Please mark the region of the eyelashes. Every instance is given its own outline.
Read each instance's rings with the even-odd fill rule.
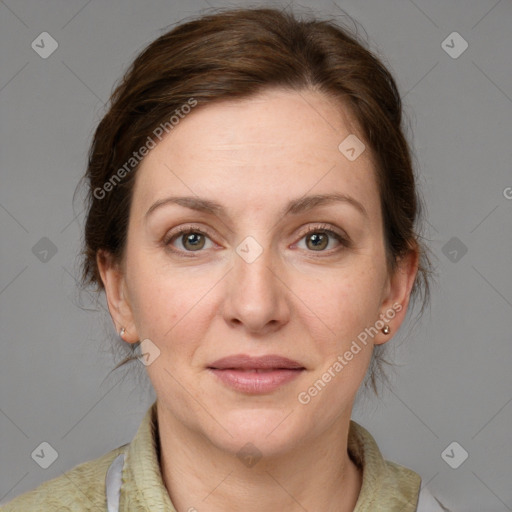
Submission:
[[[315,234],[326,235],[335,240],[344,248],[347,248],[351,246],[351,243],[347,236],[344,236],[330,228],[330,225],[321,224],[323,225],[313,226],[309,227],[308,229],[300,234],[300,241],[309,236]],[[323,250],[319,251],[314,250],[309,252],[317,253],[320,252],[320,253],[325,252],[332,255],[332,250],[326,251]]]
[[[201,229],[192,227],[186,227],[184,228],[180,228],[173,234],[169,237],[164,240],[164,245],[174,252],[203,252],[201,251],[188,251],[178,250],[172,245],[174,241],[181,238],[181,242],[183,245],[184,238],[187,237],[186,240],[189,244],[192,240],[191,235],[199,235],[206,238],[211,238],[209,234],[205,231]],[[204,245],[199,244],[199,249],[203,249]],[[197,244],[197,240],[193,243]]]
[[[177,228],[164,238],[162,242],[165,247],[172,252],[180,256],[189,257],[196,257],[196,253],[200,254],[213,247],[216,244],[212,241],[213,236],[209,231],[197,226],[189,225]],[[352,244],[348,236],[342,234],[336,231],[328,224],[321,224],[308,227],[299,234],[299,240],[292,245],[296,245],[304,239],[312,240],[311,235],[320,235],[315,237],[315,241],[320,243],[317,247],[327,240],[328,245],[333,240],[339,243],[338,248],[325,250],[321,248],[320,250],[310,249],[306,246],[305,250],[315,257],[320,257],[324,254],[327,256],[338,252],[342,249],[351,247]],[[179,241],[183,248],[179,249],[174,246],[174,241]],[[191,244],[192,250],[187,249],[186,244]],[[210,240],[210,247],[207,247],[207,240]]]
[[[180,238],[183,244],[183,238],[190,235],[194,234],[209,238],[212,238],[208,232],[201,228],[193,226],[185,226],[179,228],[171,233],[170,235],[163,240],[163,244],[172,252],[177,253],[191,252],[189,253],[200,252],[204,251],[197,251],[178,250],[172,245],[174,241]],[[189,255],[185,254],[185,256],[193,256],[193,254]],[[204,249],[203,248],[204,245],[199,248]],[[188,240],[190,243],[190,238]]]

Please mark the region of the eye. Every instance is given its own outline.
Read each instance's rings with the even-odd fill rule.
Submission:
[[[173,251],[178,253],[195,252],[199,252],[205,248],[207,249],[212,247],[205,247],[207,240],[208,240],[212,243],[207,232],[192,226],[187,226],[179,228],[164,239],[163,243]],[[181,244],[181,247],[176,248],[175,243]]]
[[[206,231],[196,226],[183,226],[170,233],[163,241],[164,246],[169,248],[173,252],[183,256],[194,256],[190,253],[200,252],[204,249],[212,249],[214,244]],[[310,252],[325,252],[329,254],[339,250],[339,246],[346,247],[350,246],[350,239],[331,229],[329,225],[323,224],[310,227],[302,233],[300,241],[305,240],[305,249]],[[330,243],[334,241],[338,243],[338,248],[329,247]]]
[[[331,252],[330,250],[326,251],[325,249],[328,248],[330,242],[333,240],[337,241],[341,246],[348,247],[349,245],[349,240],[326,225],[321,225],[319,226],[313,226],[307,229],[302,235],[301,241],[305,240],[306,249],[315,252]]]

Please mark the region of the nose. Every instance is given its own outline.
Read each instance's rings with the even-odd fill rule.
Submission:
[[[237,253],[234,254],[234,264],[226,279],[226,291],[222,312],[227,323],[236,328],[244,328],[249,333],[262,335],[271,333],[278,330],[290,320],[289,291],[283,279],[283,272],[276,268],[277,257],[273,256],[270,249],[265,248],[261,254],[253,261],[244,258]]]

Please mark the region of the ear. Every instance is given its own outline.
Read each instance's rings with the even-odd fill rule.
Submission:
[[[108,252],[104,250],[98,250],[96,258],[97,264],[104,287],[109,311],[115,326],[117,333],[122,328],[126,329],[122,339],[129,343],[136,343],[139,339],[133,317],[132,309],[127,297],[125,277],[123,272],[119,265],[113,259],[112,255]]]
[[[394,273],[387,278],[381,305],[380,319],[390,327],[390,333],[386,335],[379,330],[378,334],[374,338],[374,344],[378,345],[390,340],[397,331],[404,320],[406,316],[412,289],[417,274],[419,262],[419,249],[416,243],[413,248],[397,262],[397,267]]]

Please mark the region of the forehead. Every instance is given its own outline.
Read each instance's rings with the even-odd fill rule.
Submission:
[[[278,208],[287,201],[304,195],[337,192],[353,196],[364,205],[371,217],[379,216],[379,200],[371,153],[368,147],[352,162],[338,147],[349,135],[364,141],[355,120],[347,109],[339,102],[313,91],[300,91],[271,90],[250,98],[234,101],[227,101],[196,107],[144,158],[137,172],[134,200],[141,208],[168,195],[195,195],[212,198],[236,210],[261,207],[263,198],[267,209],[274,205]]]

